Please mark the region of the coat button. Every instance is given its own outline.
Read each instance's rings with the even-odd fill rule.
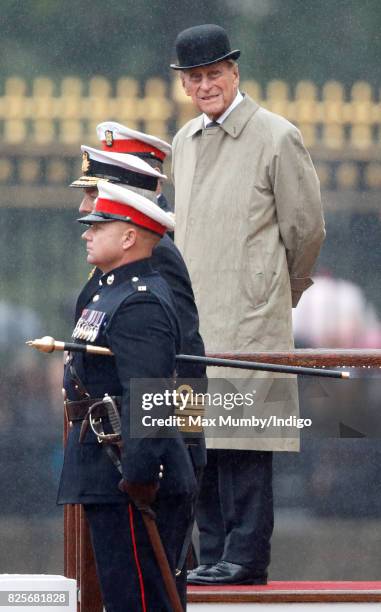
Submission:
[[[134,276],[132,279],[133,282],[136,282],[140,279],[136,276]]]
[[[98,301],[100,296],[98,294],[94,296],[92,300],[93,302],[97,302]]]
[[[114,281],[114,274],[111,274],[111,275],[107,277],[107,283],[108,285],[112,285]]]

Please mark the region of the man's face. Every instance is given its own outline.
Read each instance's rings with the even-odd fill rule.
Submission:
[[[238,67],[226,61],[222,61],[211,65],[190,69],[182,73],[181,77],[183,86],[186,94],[191,97],[192,101],[200,111],[204,113],[212,120],[218,119],[232,103],[237,93],[239,82],[239,76]]]
[[[84,194],[83,198],[79,207],[79,212],[82,214],[86,214],[92,212],[95,204],[95,200],[98,196],[98,190],[95,186],[91,188],[83,188]]]
[[[104,273],[122,265],[123,256],[125,252],[125,248],[128,243],[129,235],[133,231],[124,221],[114,221],[103,223],[94,223],[83,233],[82,238],[86,240],[87,256],[87,262],[100,268]]]

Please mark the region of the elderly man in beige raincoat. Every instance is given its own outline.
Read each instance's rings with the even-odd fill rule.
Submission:
[[[202,332],[208,352],[245,352],[293,349],[291,309],[297,305],[302,294],[312,283],[310,275],[325,235],[318,178],[298,129],[282,117],[267,111],[239,90],[238,50],[232,51],[225,29],[210,24],[190,28],[180,33],[176,41],[178,63],[170,66],[179,71],[184,89],[202,114],[189,122],[176,134],[173,145],[173,173],[176,197],[176,240],[189,269],[199,311]],[[208,462],[200,495],[197,517],[200,533],[200,566],[188,574],[188,581],[197,584],[266,584],[270,554],[270,540],[273,528],[272,476],[272,451],[294,451],[299,449],[299,438],[280,434],[208,440]],[[297,414],[297,393],[292,393],[287,410]],[[230,377],[227,370],[212,375]]]

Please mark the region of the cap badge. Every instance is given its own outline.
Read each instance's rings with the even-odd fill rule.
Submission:
[[[89,171],[90,167],[90,159],[89,155],[87,151],[84,151],[82,154],[82,172],[85,173]]]
[[[105,142],[107,146],[112,147],[113,143],[113,132],[110,130],[106,130],[105,133]]]

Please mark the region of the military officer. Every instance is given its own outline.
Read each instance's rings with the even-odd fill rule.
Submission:
[[[146,145],[133,144],[129,139],[126,145],[122,139],[112,141],[120,143],[111,150],[97,150],[83,145],[81,148],[83,157],[82,176],[73,182],[71,186],[84,189],[84,196],[80,206],[80,213],[90,213],[93,209],[95,200],[98,194],[97,184],[102,177],[113,183],[126,184],[132,190],[136,190],[154,199],[158,181],[167,178],[146,162],[146,157],[142,158],[128,152],[139,150]],[[172,290],[181,332],[181,341],[180,352],[187,354],[204,355],[204,345],[198,330],[199,326],[198,315],[191,284],[185,264],[179,251],[171,239],[165,234],[154,247],[152,255],[152,265],[166,281]],[[206,451],[204,435],[190,433],[183,439],[187,445],[197,478],[200,479],[202,471],[206,463]],[[180,379],[192,379],[192,386],[203,392],[206,385],[205,366],[198,364],[179,363],[177,365],[177,374]],[[75,318],[77,323],[87,302],[97,293],[99,282],[102,272],[97,268],[84,287],[77,300]],[[185,597],[186,585],[184,579],[186,570],[185,565],[187,549],[191,539],[191,527],[178,560],[178,569],[182,570],[182,574],[176,578],[179,590]],[[164,154],[155,148],[150,153],[158,158]],[[107,128],[113,127],[107,122]],[[147,150],[144,155],[150,155]]]
[[[82,503],[88,520],[104,604],[107,612],[123,612],[137,610],[168,612],[172,610],[138,508],[150,504],[157,517],[157,523],[173,573],[190,520],[191,502],[196,486],[193,468],[184,441],[176,429],[172,427],[170,439],[161,435],[136,438],[131,434],[132,419],[141,419],[141,407],[130,399],[131,379],[171,379],[175,369],[175,356],[180,347],[180,331],[174,303],[169,287],[152,266],[152,250],[166,230],[173,227],[172,219],[154,203],[124,187],[102,180],[98,184],[99,195],[92,212],[78,221],[90,225],[83,235],[87,249],[87,261],[101,271],[96,293],[89,297],[72,334],[76,342],[106,346],[112,350],[114,357],[76,353],[71,354],[65,367],[64,386],[67,395],[66,410],[70,426],[58,496],[58,504]],[[98,432],[112,432],[104,395],[112,397],[120,412],[122,447],[113,446],[111,453],[109,444],[100,443],[92,428]]]
[[[141,155],[155,156],[155,159],[164,158],[164,152],[156,147],[148,146],[149,151],[140,151],[145,145],[131,139],[118,139],[115,134],[113,150],[96,150],[85,146],[81,147],[83,158],[82,175],[69,186],[84,189],[84,195],[79,209],[81,213],[92,212],[97,194],[97,184],[101,177],[111,182],[128,185],[132,190],[136,188],[143,189],[145,194],[154,197],[158,181],[167,178],[156,169],[149,166]],[[169,285],[174,295],[177,312],[180,322],[182,340],[181,352],[186,354],[205,355],[204,345],[199,332],[199,319],[191,283],[186,266],[179,250],[165,234],[153,250],[153,266],[163,277]],[[78,297],[75,316],[77,320],[87,299],[96,291],[100,273],[97,269]],[[205,374],[205,367],[199,364],[185,364],[178,364],[178,376],[184,378],[203,378]],[[204,464],[206,454],[196,460],[200,468]],[[106,122],[105,125],[110,128],[112,122]],[[150,137],[157,145],[155,137]],[[98,133],[102,136],[103,132],[98,129]],[[131,152],[138,151],[139,155]]]

